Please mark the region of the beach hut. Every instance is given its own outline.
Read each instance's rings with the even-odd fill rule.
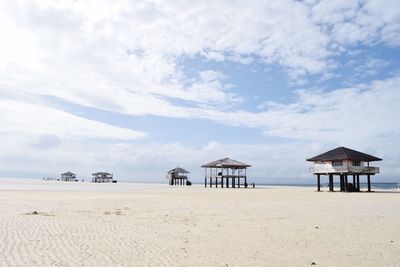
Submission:
[[[367,189],[369,193],[371,190],[371,175],[379,174],[379,167],[374,167],[370,166],[370,162],[383,160],[374,156],[357,151],[344,147],[339,147],[314,157],[307,159],[307,161],[313,162],[314,166],[310,168],[310,172],[317,176],[317,190],[320,191],[320,175],[327,175],[329,178],[329,191],[334,191],[334,176],[340,176],[340,191],[360,191],[360,175],[363,175],[367,177]],[[349,176],[352,176],[352,184],[348,180]]]
[[[61,181],[77,181],[76,178],[76,174],[73,173],[68,171],[69,172],[62,173],[61,176]]]
[[[206,188],[209,184],[209,188],[215,185],[217,188],[219,184],[223,188],[224,186],[229,188],[231,184],[232,189],[236,187],[240,188],[242,184],[247,188],[247,168],[252,166],[251,165],[228,158],[223,158],[203,165],[200,167],[205,168],[205,172],[204,185]]]
[[[169,180],[169,185],[191,185],[191,183],[192,182],[188,181],[188,177],[187,174],[190,173],[190,172],[182,168],[177,166],[177,167],[167,172],[167,177]]]
[[[92,182],[99,183],[115,183],[116,181],[117,180],[113,180],[113,174],[112,174],[105,172],[97,172],[92,174]]]

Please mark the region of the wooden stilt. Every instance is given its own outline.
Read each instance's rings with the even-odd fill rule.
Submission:
[[[360,192],[360,183],[359,174],[357,174],[357,191]]]
[[[341,173],[340,178],[340,190],[342,193],[345,189],[344,186],[345,188],[344,183],[344,177]]]
[[[351,175],[353,176],[353,190],[356,191],[357,191],[356,186],[356,178],[355,174]]]
[[[371,192],[371,187],[370,174],[367,175],[368,188],[368,192]]]
[[[232,188],[235,188],[235,179],[236,178],[232,177]]]
[[[333,174],[329,174],[329,191],[332,192],[334,191],[333,182]]]
[[[211,189],[212,186],[212,178],[210,176],[209,180],[210,178],[210,182],[209,185]]]
[[[238,188],[240,188],[240,177],[238,177]]]
[[[347,174],[344,175],[345,185],[345,192],[348,192],[348,178]]]
[[[319,193],[320,191],[320,174],[317,174],[317,189]]]
[[[227,176],[226,181],[226,188],[229,188],[229,178]]]

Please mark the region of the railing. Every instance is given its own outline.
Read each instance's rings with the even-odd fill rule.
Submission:
[[[167,174],[166,177],[168,179],[188,179],[188,176],[186,175],[177,175],[175,174],[174,176],[170,174]]]
[[[316,174],[321,173],[361,173],[372,174],[379,173],[379,167],[375,167],[355,166],[334,166],[329,165],[325,166],[315,166],[310,168],[308,172]]]

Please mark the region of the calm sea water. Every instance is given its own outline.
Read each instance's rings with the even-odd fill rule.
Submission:
[[[371,187],[377,189],[392,189],[397,187],[398,185],[398,183],[390,182],[392,183],[371,183]],[[271,185],[286,186],[290,186],[309,187],[316,187],[316,184],[264,184],[267,185]],[[361,190],[362,189],[366,189],[367,187],[367,183],[360,183]],[[328,183],[323,183],[322,182],[321,187],[328,187]],[[338,183],[334,183],[335,188],[336,187],[338,187],[341,185]]]
[[[256,186],[287,186],[306,187],[316,187],[316,184],[301,184],[291,183],[281,184],[261,183],[256,183]],[[398,186],[398,183],[392,182],[388,183],[371,183],[371,187],[377,189],[392,189]],[[360,186],[362,190],[367,189],[367,183],[360,183]],[[328,187],[328,183],[321,183],[321,187]],[[340,186],[340,184],[338,183],[334,183],[335,188]],[[193,183],[196,184],[203,184],[201,183]]]

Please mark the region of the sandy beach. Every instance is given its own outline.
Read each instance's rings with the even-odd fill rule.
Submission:
[[[190,187],[170,187],[166,185],[68,183],[64,182],[49,182],[38,180],[0,179],[0,266],[312,266],[400,266],[400,193],[388,191],[369,193],[343,193],[315,192],[315,188],[295,187],[270,187],[251,189],[204,188],[198,185]]]

